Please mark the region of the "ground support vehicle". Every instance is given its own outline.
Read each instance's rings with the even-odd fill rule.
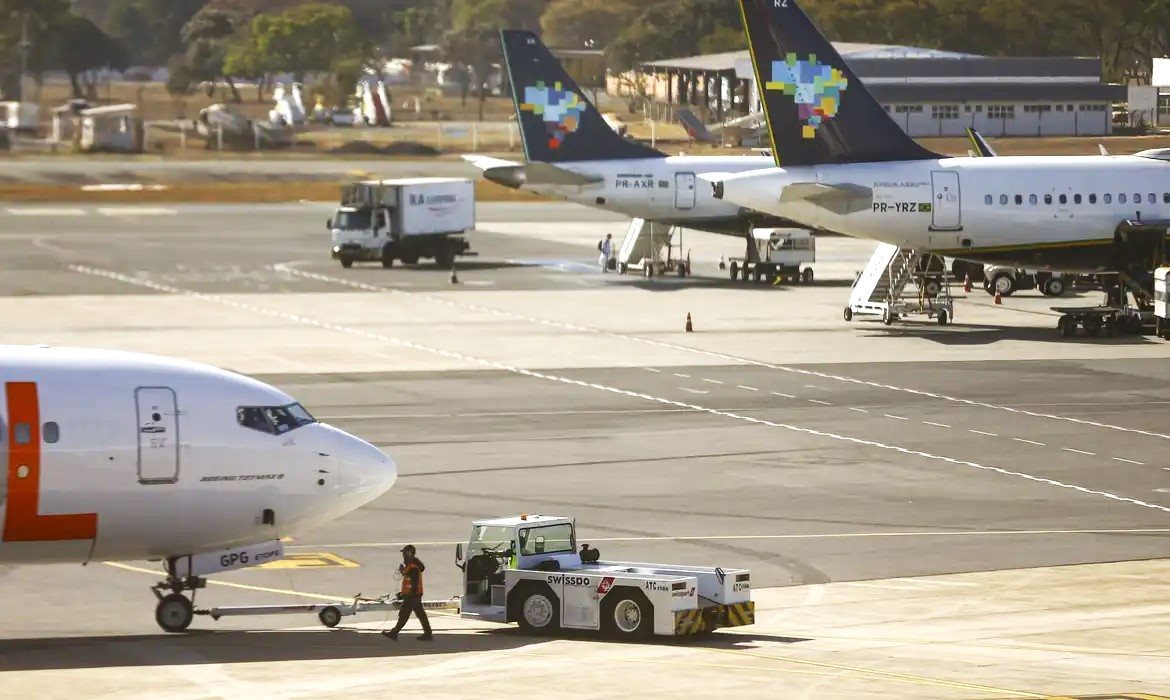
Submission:
[[[759,228],[752,231],[751,246],[746,257],[731,257],[726,265],[731,279],[752,280],[771,284],[785,282],[811,284],[815,275],[809,265],[815,262],[816,256],[815,235],[810,231],[802,229]]]

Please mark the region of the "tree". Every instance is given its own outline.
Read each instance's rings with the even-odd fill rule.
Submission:
[[[225,59],[230,41],[243,23],[243,17],[238,11],[219,9],[210,6],[206,6],[188,20],[181,32],[181,38],[186,48],[186,62],[193,80],[210,84],[212,91],[217,82],[222,80],[231,91],[233,101],[238,102],[242,100],[229,72],[225,71]]]
[[[239,48],[231,53],[233,60],[231,66],[243,65],[255,70],[270,72],[286,71],[292,73],[297,81],[303,81],[306,73],[330,71],[338,60],[364,54],[368,50],[366,44],[360,40],[352,15],[347,8],[316,3],[294,7],[280,14],[259,14],[254,17]]]
[[[544,41],[547,45],[568,48],[581,48],[588,47],[604,49],[615,39],[625,26],[642,12],[644,3],[634,0],[554,0],[540,19]]]
[[[40,86],[42,73],[54,63],[56,43],[53,39],[52,27],[69,13],[68,3],[64,0],[0,0],[0,92],[13,99],[20,92],[21,46],[22,29],[27,25],[30,47],[27,61],[29,74]]]
[[[513,28],[539,30],[539,19],[546,0],[453,0],[451,7],[452,29],[444,37],[442,43],[447,57],[466,78],[462,84],[465,95],[471,83],[475,86],[479,102],[479,120],[483,120],[483,112],[493,68],[503,63],[498,32],[504,28]]]
[[[127,66],[126,55],[121,43],[106,34],[90,20],[76,15],[70,15],[54,24],[54,35],[57,39],[56,62],[69,76],[74,98],[92,97],[97,84],[92,79],[88,81],[83,91],[80,79],[82,75],[101,68],[121,70]]]

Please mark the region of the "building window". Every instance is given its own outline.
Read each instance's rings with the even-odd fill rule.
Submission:
[[[1057,105],[1056,107],[1056,111],[1061,112],[1065,111],[1064,110],[1064,106],[1062,105]]]
[[[1044,113],[1052,111],[1052,105],[1025,105],[1023,110],[1027,113]]]
[[[983,109],[983,105],[976,105],[975,108],[975,112],[978,113],[982,113]]]
[[[993,204],[993,199],[992,195],[988,194],[989,195],[985,195],[985,205],[989,205],[989,206]]]
[[[1014,105],[990,105],[988,108],[988,118],[993,119],[1010,119],[1014,118]]]
[[[1038,201],[1037,195],[1033,194],[1029,196],[1029,200],[1030,204],[1035,205],[1039,202]]]
[[[1023,199],[1022,195],[1016,194],[1014,200],[1015,198],[1015,204],[1018,205],[1022,205],[1023,203]]]
[[[1066,111],[1072,112],[1074,110],[1074,106],[1070,104],[1066,106]]]
[[[59,425],[55,422],[45,422],[42,427],[42,434],[44,442],[49,443],[57,443],[59,440]]]
[[[964,105],[964,111],[965,113],[969,113],[973,110],[972,109],[971,105]]]

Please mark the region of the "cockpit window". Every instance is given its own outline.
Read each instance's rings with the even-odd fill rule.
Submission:
[[[316,421],[302,405],[295,403],[283,406],[261,407],[237,407],[237,421],[241,426],[267,433],[277,435],[283,434]]]

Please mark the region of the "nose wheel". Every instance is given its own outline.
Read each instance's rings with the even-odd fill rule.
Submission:
[[[195,592],[199,589],[206,587],[206,579],[195,576],[180,577],[175,575],[175,558],[167,559],[165,567],[169,577],[165,580],[157,583],[150,588],[158,600],[155,612],[155,619],[160,628],[169,633],[182,633],[191,625],[195,612],[194,606]],[[184,595],[184,591],[191,591],[190,600]]]

